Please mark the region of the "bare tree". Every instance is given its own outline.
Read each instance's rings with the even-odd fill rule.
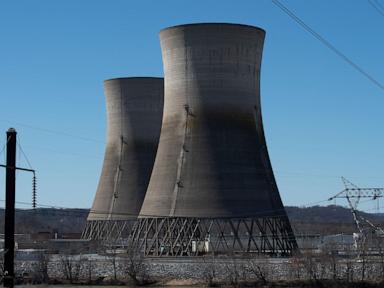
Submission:
[[[116,283],[118,279],[117,274],[118,265],[117,260],[118,244],[117,239],[114,239],[110,238],[106,240],[104,240],[99,242],[99,246],[100,252],[104,254],[106,258],[106,260],[110,263],[112,267],[113,277],[113,282],[115,282]]]
[[[149,276],[149,266],[144,260],[144,256],[139,249],[135,244],[130,242],[126,250],[126,253],[122,254],[122,259],[123,263],[124,271],[133,282],[136,286],[148,284],[152,281]]]
[[[239,264],[237,260],[233,255],[232,258],[230,262],[226,263],[225,268],[227,283],[233,287],[238,287],[240,282],[241,274],[241,269]]]
[[[65,277],[71,284],[77,281],[78,281],[81,272],[83,260],[84,260],[81,255],[77,256],[65,254],[61,254],[60,259],[61,267]]]
[[[339,276],[339,266],[338,249],[337,245],[335,242],[331,242],[326,244],[323,248],[323,259],[325,264],[329,269],[331,276],[332,280],[337,280]]]
[[[353,282],[354,280],[354,262],[350,259],[352,258],[348,258],[345,262],[346,267],[345,274],[345,280],[348,282]]]
[[[304,268],[304,262],[303,258],[301,254],[297,253],[290,259],[290,263],[289,268],[290,266],[291,273],[290,273],[294,281],[295,280],[299,280],[303,277],[302,272]]]
[[[4,252],[0,252],[0,283],[3,283],[4,279]]]
[[[382,281],[384,281],[384,247],[383,243],[384,239],[383,240],[383,235],[380,234],[375,237],[374,242],[379,258],[380,279]]]
[[[264,285],[266,285],[268,281],[269,274],[269,270],[270,268],[265,258],[249,258],[248,260],[247,267],[249,272],[259,281]]]
[[[359,259],[358,259],[361,265],[361,281],[364,281],[366,278],[367,262],[368,258],[367,260],[368,245],[366,240],[364,239],[361,244],[359,248]]]
[[[321,253],[323,254],[318,255],[315,257],[317,273],[317,279],[314,280],[319,280],[327,278],[327,276],[330,274],[328,273],[331,269],[331,265],[330,262],[329,255],[325,253]]]
[[[48,270],[49,257],[45,253],[41,253],[38,257],[38,259],[34,266],[33,267],[34,277],[36,282],[43,283],[48,283],[49,279]]]
[[[203,265],[204,265],[203,277],[205,281],[209,287],[215,286],[216,277],[217,271],[217,265],[216,261],[215,256],[213,253],[211,256],[205,257],[202,258],[204,263]]]
[[[319,278],[319,275],[317,259],[316,255],[311,251],[307,251],[307,252],[303,254],[303,262],[304,266],[303,266],[307,274],[307,277],[311,280],[315,280],[316,282]]]
[[[112,265],[113,277],[114,282],[117,282],[117,257],[116,248],[113,248],[108,251],[107,252],[107,258],[111,264]]]
[[[86,264],[87,269],[88,283],[92,283],[92,272],[94,268],[94,266],[93,262],[91,258],[85,258],[84,261],[87,265]]]

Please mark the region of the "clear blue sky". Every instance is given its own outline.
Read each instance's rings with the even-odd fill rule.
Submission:
[[[158,35],[160,29],[173,25],[196,22],[231,22],[259,26],[267,31],[262,64],[261,91],[264,123],[269,151],[282,198],[286,205],[303,205],[325,199],[343,189],[339,176],[344,176],[361,186],[384,186],[383,164],[384,154],[384,93],[309,34],[268,0],[230,1],[225,0],[209,1],[179,1],[75,0],[57,1],[46,0],[0,1],[0,141],[5,144],[5,132],[10,126],[17,129],[22,147],[38,174],[38,203],[69,207],[91,207],[103,160],[106,122],[103,81],[109,78],[131,76],[162,76],[162,63]],[[384,83],[384,18],[365,0],[346,1],[318,0],[280,0],[308,24],[379,81]],[[31,175],[18,171],[17,186],[17,202],[31,202]],[[0,170],[0,187],[4,187],[5,172]],[[25,160],[19,155],[19,165],[26,166]],[[5,159],[2,152],[0,162]]]

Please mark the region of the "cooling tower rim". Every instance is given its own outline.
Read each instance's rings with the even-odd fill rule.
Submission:
[[[104,80],[104,84],[105,82],[114,81],[122,81],[133,80],[146,79],[151,80],[149,79],[158,80],[164,80],[164,78],[163,77],[147,76],[135,76],[133,77],[120,77],[112,78]]]
[[[204,27],[211,26],[227,26],[231,27],[250,28],[253,30],[258,30],[265,34],[266,32],[265,30],[259,27],[246,24],[233,23],[225,22],[202,22],[200,23],[193,23],[183,24],[167,27],[160,30],[160,34],[164,32],[169,30],[176,29],[191,27],[206,26]]]

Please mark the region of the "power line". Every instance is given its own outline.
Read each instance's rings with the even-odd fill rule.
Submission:
[[[27,163],[30,169],[32,169],[32,167],[28,158],[21,146],[20,142],[20,138],[18,137],[17,136],[17,141],[18,147],[20,151]]]
[[[24,147],[34,148],[32,149],[34,150],[39,149],[37,150],[42,150],[46,153],[50,153],[62,155],[66,155],[75,157],[88,158],[99,159],[103,157],[102,155],[93,155],[80,153],[66,152],[48,147],[39,146],[31,145],[24,145]]]
[[[383,10],[384,10],[384,6],[378,1],[380,0],[375,0],[375,2],[377,5],[378,6]]]
[[[368,0],[368,3],[380,14],[384,17],[384,8],[377,0],[373,1],[374,0]]]
[[[4,152],[7,145],[10,139],[10,137],[8,137],[8,140],[7,138],[6,142],[2,148],[0,152],[1,155],[3,152]]]
[[[384,206],[380,206],[378,207],[371,208],[365,209],[361,209],[360,211],[368,213],[372,213],[370,212],[378,209],[378,208],[380,209],[384,208]],[[379,214],[384,214],[382,213],[381,213]],[[377,214],[376,212],[375,214]]]
[[[4,152],[6,145],[5,143],[4,145],[0,151],[0,155]]]
[[[37,200],[36,180],[36,175],[35,170],[32,169],[32,167],[28,158],[26,154],[22,148],[19,137],[17,137],[17,142],[19,149],[24,157],[30,169],[33,170],[33,174],[32,181],[32,208],[34,209],[36,208]]]
[[[384,85],[372,76],[343,53],[339,50],[332,44],[326,39],[310,27],[302,20],[278,0],[272,0],[273,5],[274,4],[290,17],[296,22],[303,28],[318,40],[325,46],[332,51],[343,60],[364,76],[375,85],[384,91]]]
[[[121,212],[120,213],[112,212],[105,210],[97,210],[82,208],[74,208],[44,204],[38,204],[38,208],[55,209],[59,209],[60,212],[66,213],[67,216],[69,213],[73,214],[77,213],[82,215],[87,214],[113,215],[114,216],[130,216],[137,217],[137,214]],[[268,215],[268,217],[277,217],[286,215],[286,208],[280,208],[278,209],[273,209],[256,212],[251,215],[243,215],[238,218],[247,217],[251,217],[264,215]],[[312,202],[301,206],[307,207],[313,205],[314,205],[329,201],[327,200],[320,200],[322,201]],[[146,215],[140,214],[141,216],[146,217],[167,217],[162,215]],[[16,204],[31,205],[31,203],[27,202],[17,201]],[[0,199],[0,202],[4,202],[6,200]]]
[[[105,141],[98,140],[73,134],[61,131],[43,128],[23,123],[10,121],[6,120],[0,119],[0,121],[5,122],[11,123],[16,125],[31,129],[40,131],[45,133],[59,135],[67,137],[69,137],[85,141],[90,142],[102,143],[105,144]]]
[[[320,204],[321,203],[328,202],[328,200],[323,200],[321,201],[313,202],[303,205],[299,205],[302,207],[308,207]]]

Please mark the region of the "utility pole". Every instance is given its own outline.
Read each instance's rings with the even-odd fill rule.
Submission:
[[[5,203],[4,244],[4,269],[3,286],[13,288],[14,286],[14,251],[15,243],[14,239],[15,221],[15,199],[16,177],[16,170],[20,170],[33,173],[33,203],[35,209],[36,203],[36,183],[35,170],[26,168],[16,167],[16,139],[17,131],[13,128],[9,128],[6,133],[7,137],[6,152],[6,165],[0,164],[0,167],[6,168],[6,198]]]
[[[12,128],[7,130],[7,140],[6,173],[6,188],[5,217],[4,236],[5,240],[4,245],[4,287],[14,288],[14,248],[15,244],[14,240],[15,210],[15,197],[16,155],[16,130]]]

